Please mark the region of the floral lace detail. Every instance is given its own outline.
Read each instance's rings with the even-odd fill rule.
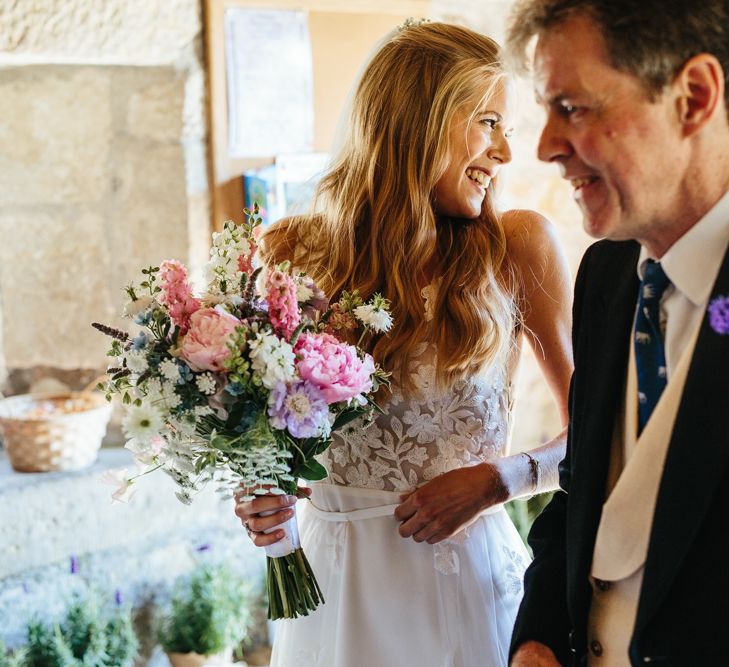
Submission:
[[[434,560],[434,568],[441,574],[445,575],[460,574],[460,561],[458,553],[454,547],[447,541],[444,542],[436,543],[433,548]]]
[[[341,573],[342,559],[342,555],[344,550],[347,526],[346,522],[333,522],[328,526],[328,530],[325,534],[324,539],[324,547],[325,551],[329,556],[329,566],[333,572]]]
[[[527,564],[522,555],[511,549],[507,546],[503,544],[503,551],[508,561],[505,569],[506,575],[505,588],[507,593],[511,595],[521,595],[523,586],[523,578]]]
[[[505,365],[501,365],[480,376],[460,381],[448,391],[438,391],[435,385],[435,346],[424,342],[416,349],[410,373],[417,391],[415,395],[404,395],[396,385],[383,413],[367,426],[360,420],[355,420],[333,436],[333,444],[319,459],[329,473],[326,483],[390,491],[408,491],[450,470],[480,463],[503,454],[507,443],[510,409],[510,388]]]
[[[320,664],[320,655],[321,649],[315,650],[310,650],[300,649],[296,655],[296,667],[318,667]],[[290,666],[294,667],[294,665]]]

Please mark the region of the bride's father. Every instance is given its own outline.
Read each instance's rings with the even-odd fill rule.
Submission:
[[[725,535],[729,512],[729,96],[729,0],[526,0],[518,3],[511,22],[509,42],[512,51],[523,54],[531,37],[537,37],[532,63],[537,96],[547,114],[538,149],[540,159],[555,163],[572,186],[589,234],[602,239],[587,251],[577,277],[573,337],[576,369],[572,381],[568,453],[561,470],[562,489],[535,523],[529,538],[536,558],[526,574],[524,598],[513,636],[512,665],[535,667],[559,664],[620,666],[654,664],[679,666],[727,664],[729,627],[729,542]]]

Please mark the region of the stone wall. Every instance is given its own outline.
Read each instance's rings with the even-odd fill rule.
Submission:
[[[0,6],[0,196],[0,388],[9,393],[23,392],[43,378],[54,378],[68,385],[80,386],[103,367],[107,342],[87,325],[94,320],[116,323],[124,297],[121,287],[139,276],[139,268],[174,256],[196,267],[204,262],[210,229],[206,116],[200,4],[195,0],[139,0],[102,2],[40,0],[32,3],[8,0]]]
[[[95,320],[117,325],[125,297],[121,287],[138,278],[140,268],[174,256],[197,268],[206,260],[210,229],[205,78],[202,55],[201,3],[197,0],[33,0],[0,0],[0,363],[0,391],[19,393],[34,387],[82,386],[103,370],[108,341],[89,326]],[[98,482],[100,471],[130,462],[126,450],[103,449],[96,467],[75,473],[17,474],[0,455],[0,634],[11,646],[23,641],[23,625],[33,612],[48,620],[59,617],[71,590],[89,582],[108,595],[118,588],[136,608],[138,627],[145,640],[145,655],[138,664],[166,665],[165,658],[150,654],[154,630],[150,615],[154,603],[164,601],[173,580],[202,560],[230,560],[255,583],[261,583],[263,556],[250,544],[228,505],[221,505],[211,491],[187,508],[175,499],[164,474],[145,479],[131,505],[110,505],[109,488]],[[80,573],[69,574],[70,556],[78,558]]]

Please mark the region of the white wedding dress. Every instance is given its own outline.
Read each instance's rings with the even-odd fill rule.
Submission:
[[[423,344],[411,369],[420,395],[409,397],[395,389],[382,414],[367,429],[355,421],[336,435],[330,448],[319,459],[330,474],[324,481],[313,485],[312,501],[300,501],[297,508],[302,545],[322,589],[326,603],[305,618],[277,621],[271,667],[506,667],[511,631],[522,593],[522,576],[530,560],[521,539],[502,506],[489,509],[451,539],[434,545],[401,538],[393,511],[401,495],[445,472],[505,455],[510,423],[510,378],[505,364],[442,393],[435,390],[434,347]]]

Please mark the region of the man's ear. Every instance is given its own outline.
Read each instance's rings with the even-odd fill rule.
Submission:
[[[702,53],[691,58],[684,64],[674,79],[673,87],[677,94],[677,108],[684,135],[689,136],[694,135],[704,127],[719,110],[724,109],[723,99],[724,95],[724,74],[722,66],[716,57],[710,54]]]

